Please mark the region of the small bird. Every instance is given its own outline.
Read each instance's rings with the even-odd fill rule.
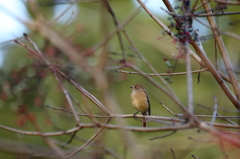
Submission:
[[[131,99],[132,106],[137,110],[137,112],[133,114],[136,115],[139,111],[140,113],[141,111],[142,115],[147,115],[147,111],[149,116],[151,113],[150,103],[147,91],[144,88],[141,84],[134,84],[136,85],[129,87],[132,88]],[[146,127],[146,120],[147,119],[143,118],[143,127]]]

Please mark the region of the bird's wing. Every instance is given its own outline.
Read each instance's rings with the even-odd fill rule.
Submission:
[[[143,92],[146,94],[148,105],[149,106],[148,109],[148,114],[150,117],[151,112],[150,101],[148,95],[146,91]]]

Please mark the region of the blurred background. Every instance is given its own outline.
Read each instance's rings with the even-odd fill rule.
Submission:
[[[27,33],[36,44],[50,62],[96,97],[109,109],[116,114],[132,114],[136,112],[131,104],[130,97],[131,91],[129,87],[137,83],[143,84],[149,95],[151,104],[152,115],[174,117],[158,103],[161,102],[177,114],[183,113],[179,107],[163,92],[142,76],[132,74],[116,73],[117,70],[135,71],[123,65],[122,50],[116,33],[104,45],[100,45],[103,41],[115,28],[113,20],[101,0],[84,0],[80,1],[60,0],[45,0],[27,1],[11,0],[0,2],[0,53],[0,124],[17,129],[29,131],[55,132],[69,129],[75,127],[76,123],[72,114],[45,107],[47,105],[70,110],[69,106],[61,89],[46,65],[42,60],[21,46],[12,41],[16,39],[32,48],[29,42],[24,39],[23,33]],[[170,150],[172,148],[179,159],[188,159],[193,154],[201,158],[224,158],[225,153],[231,158],[236,158],[240,155],[238,150],[202,131],[195,129],[181,130],[168,137],[149,141],[150,138],[163,135],[170,132],[137,132],[118,130],[104,130],[92,143],[72,158],[133,158],[134,154],[138,153],[144,158],[157,158],[172,159],[173,155]],[[138,50],[159,73],[173,72],[172,66],[176,65],[174,72],[185,72],[185,58],[178,58],[178,47],[151,18],[143,9],[138,10],[139,4],[134,0],[110,0],[109,3],[119,23],[127,22],[124,28]],[[219,104],[219,114],[223,115],[236,116],[237,112],[218,84],[209,72],[201,72],[201,83],[197,83],[198,73],[192,74],[193,80],[194,110],[195,114],[203,115],[212,115],[215,95]],[[0,129],[0,158],[55,158],[47,155],[52,151],[40,136],[23,135],[2,129]],[[239,73],[239,23],[230,26],[229,23],[239,20],[239,15],[218,16],[217,21],[220,30],[234,34],[234,36],[222,35],[236,73]],[[69,45],[77,51],[82,59],[83,63],[76,64],[55,44],[38,29],[34,29],[26,22],[41,21],[63,39]],[[194,20],[193,27],[200,30],[200,36],[206,37],[202,43],[208,57],[213,63],[217,63],[220,70],[225,73],[224,67],[219,52],[216,57],[214,40],[210,30],[205,26]],[[177,76],[163,76],[183,104],[187,105],[187,98],[186,75]],[[63,78],[63,83],[71,95],[78,100],[80,104],[93,114],[98,115],[104,115],[99,108],[90,101],[66,80]],[[122,40],[126,57],[126,61],[147,73],[152,73],[145,63],[137,55],[123,34]],[[172,21],[167,13],[159,7],[166,8],[160,0],[147,0],[146,5],[152,13],[168,26]],[[68,151],[83,145],[98,129],[85,128],[78,132],[70,144],[62,149]],[[116,118],[109,123],[127,126],[141,126],[141,120]],[[50,137],[59,147],[70,141],[71,135],[63,135]],[[239,11],[239,6],[228,6],[226,13]],[[196,61],[192,60],[192,70],[200,70],[200,66]],[[149,122],[147,126],[165,126],[167,123],[159,123]],[[80,117],[82,123],[91,123],[90,119],[86,117]],[[196,18],[207,25],[206,17]],[[170,1],[175,6],[179,6],[179,1]],[[75,104],[77,111],[82,113],[81,109]],[[221,119],[215,122],[228,123]],[[202,118],[206,121],[211,121],[211,118]],[[152,78],[162,84],[157,78]],[[225,131],[235,131],[229,128]],[[103,118],[97,120],[104,122]],[[212,6],[217,5],[213,1]],[[117,156],[113,156],[113,151]]]

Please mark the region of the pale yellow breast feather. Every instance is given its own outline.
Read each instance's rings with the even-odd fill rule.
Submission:
[[[147,112],[148,110],[148,106],[149,108],[148,104],[147,99],[145,92],[141,91],[142,92],[133,91],[131,95],[131,99],[133,107],[138,111],[142,112],[143,113]]]

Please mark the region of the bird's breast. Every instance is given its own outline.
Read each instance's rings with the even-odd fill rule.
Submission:
[[[132,92],[131,97],[131,101],[133,106],[136,110],[141,112],[142,113],[146,113],[148,110],[148,106],[149,108],[148,104],[147,99],[145,92]]]

